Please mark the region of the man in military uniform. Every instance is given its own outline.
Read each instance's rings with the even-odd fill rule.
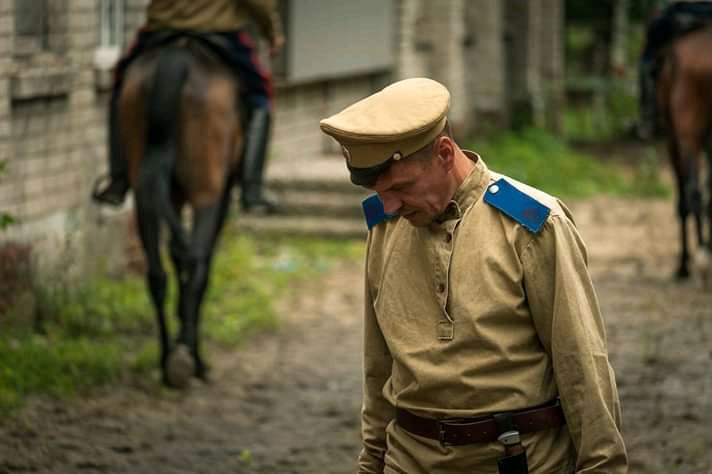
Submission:
[[[603,320],[588,271],[586,249],[567,208],[557,198],[491,171],[477,154],[461,149],[452,138],[447,120],[450,96],[446,87],[430,79],[416,78],[399,81],[320,122],[323,131],[340,141],[353,182],[377,192],[363,203],[370,230],[367,243],[362,438],[360,473],[510,473],[569,474],[573,472],[614,474],[627,472],[627,455],[620,430],[621,414],[614,374],[608,359]]]
[[[118,63],[115,72],[115,81],[110,102],[109,125],[109,182],[99,179],[91,196],[100,204],[121,205],[129,188],[127,164],[122,155],[118,129],[117,104],[124,73],[130,64],[148,49],[161,46],[169,39],[181,34],[201,34],[208,38],[241,82],[242,99],[247,107],[248,114],[245,148],[242,161],[241,202],[244,211],[258,213],[272,213],[276,211],[276,203],[269,200],[263,195],[262,186],[267,144],[271,127],[272,105],[272,80],[269,72],[260,65],[254,49],[254,43],[247,30],[249,23],[254,22],[269,43],[272,56],[278,54],[284,43],[280,18],[272,0],[151,0],[147,8],[146,23],[127,55]]]

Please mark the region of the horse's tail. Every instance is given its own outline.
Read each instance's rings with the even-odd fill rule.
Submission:
[[[182,97],[182,91],[188,76],[190,59],[184,49],[170,46],[158,52],[152,81],[148,88],[146,115],[145,155],[140,165],[139,184],[136,195],[138,211],[167,223],[177,244],[187,250],[188,240],[187,233],[181,223],[180,217],[172,205],[170,187],[177,158]]]

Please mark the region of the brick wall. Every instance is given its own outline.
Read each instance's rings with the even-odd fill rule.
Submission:
[[[270,161],[285,160],[296,158],[303,159],[310,156],[318,156],[324,153],[339,153],[336,143],[319,130],[319,121],[373,92],[384,85],[381,75],[371,76],[366,75],[334,81],[320,82],[303,85],[278,87],[275,105],[275,126],[272,135]]]
[[[118,228],[99,224],[116,221],[122,230],[130,213],[101,211],[89,203],[88,195],[93,179],[105,167],[106,113],[108,93],[98,91],[92,57],[98,42],[98,13],[96,0],[50,0],[51,14],[48,49],[32,54],[19,55],[13,48],[15,18],[14,1],[0,1],[0,159],[7,160],[7,174],[0,177],[0,209],[12,214],[19,222],[3,231],[2,240],[20,240],[32,242],[40,259],[57,255],[59,249],[66,246],[78,255],[122,255],[122,239],[109,238],[116,235]],[[132,24],[126,29],[135,29],[138,24]]]
[[[12,63],[10,57],[11,48],[14,31],[14,23],[12,19],[12,6],[10,1],[2,1],[0,5],[0,161],[9,161],[13,153],[13,148],[11,138],[10,96],[3,91],[10,91],[10,80],[12,68]],[[16,214],[20,201],[16,180],[12,180],[12,169],[8,169],[4,174],[0,174],[0,210]]]

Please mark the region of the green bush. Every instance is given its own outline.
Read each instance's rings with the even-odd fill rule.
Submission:
[[[563,140],[543,130],[531,128],[519,133],[503,132],[471,145],[471,149],[478,151],[490,168],[558,196],[569,198],[582,198],[600,194],[643,196],[656,196],[665,195],[669,192],[660,180],[656,164],[648,161],[636,165],[632,173],[618,165],[602,162],[594,156],[574,150]]]
[[[566,25],[566,78],[567,106],[564,112],[564,134],[566,138],[581,141],[607,141],[629,134],[634,124],[638,119],[638,64],[645,40],[645,25],[636,20],[628,26],[625,44],[625,69],[609,72],[591,70],[591,53],[595,48],[595,23],[579,22]]]
[[[600,92],[595,92],[590,102],[569,105],[564,109],[563,120],[563,136],[570,140],[586,142],[596,142],[616,140],[630,134],[632,129],[638,118],[638,100],[629,86],[619,81],[605,81],[599,86],[593,86],[593,89],[606,89]]]

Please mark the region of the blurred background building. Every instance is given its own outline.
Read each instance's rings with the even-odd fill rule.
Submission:
[[[318,130],[318,120],[394,81],[405,77],[428,76],[446,84],[454,95],[450,118],[459,136],[498,128],[533,123],[556,130],[560,129],[563,97],[564,21],[563,0],[363,0],[358,2],[325,0],[282,0],[281,4],[286,34],[286,51],[270,63],[277,82],[276,123],[271,146],[271,160],[288,160],[336,153],[335,144]],[[129,212],[101,211],[89,202],[91,182],[105,167],[106,118],[113,66],[142,23],[146,0],[0,0],[0,163],[6,163],[0,175],[0,210],[12,216],[18,223],[3,230],[1,238],[27,241],[53,252],[59,238],[73,237],[84,254],[107,256],[123,250],[114,226],[97,225],[109,219],[128,219]]]

